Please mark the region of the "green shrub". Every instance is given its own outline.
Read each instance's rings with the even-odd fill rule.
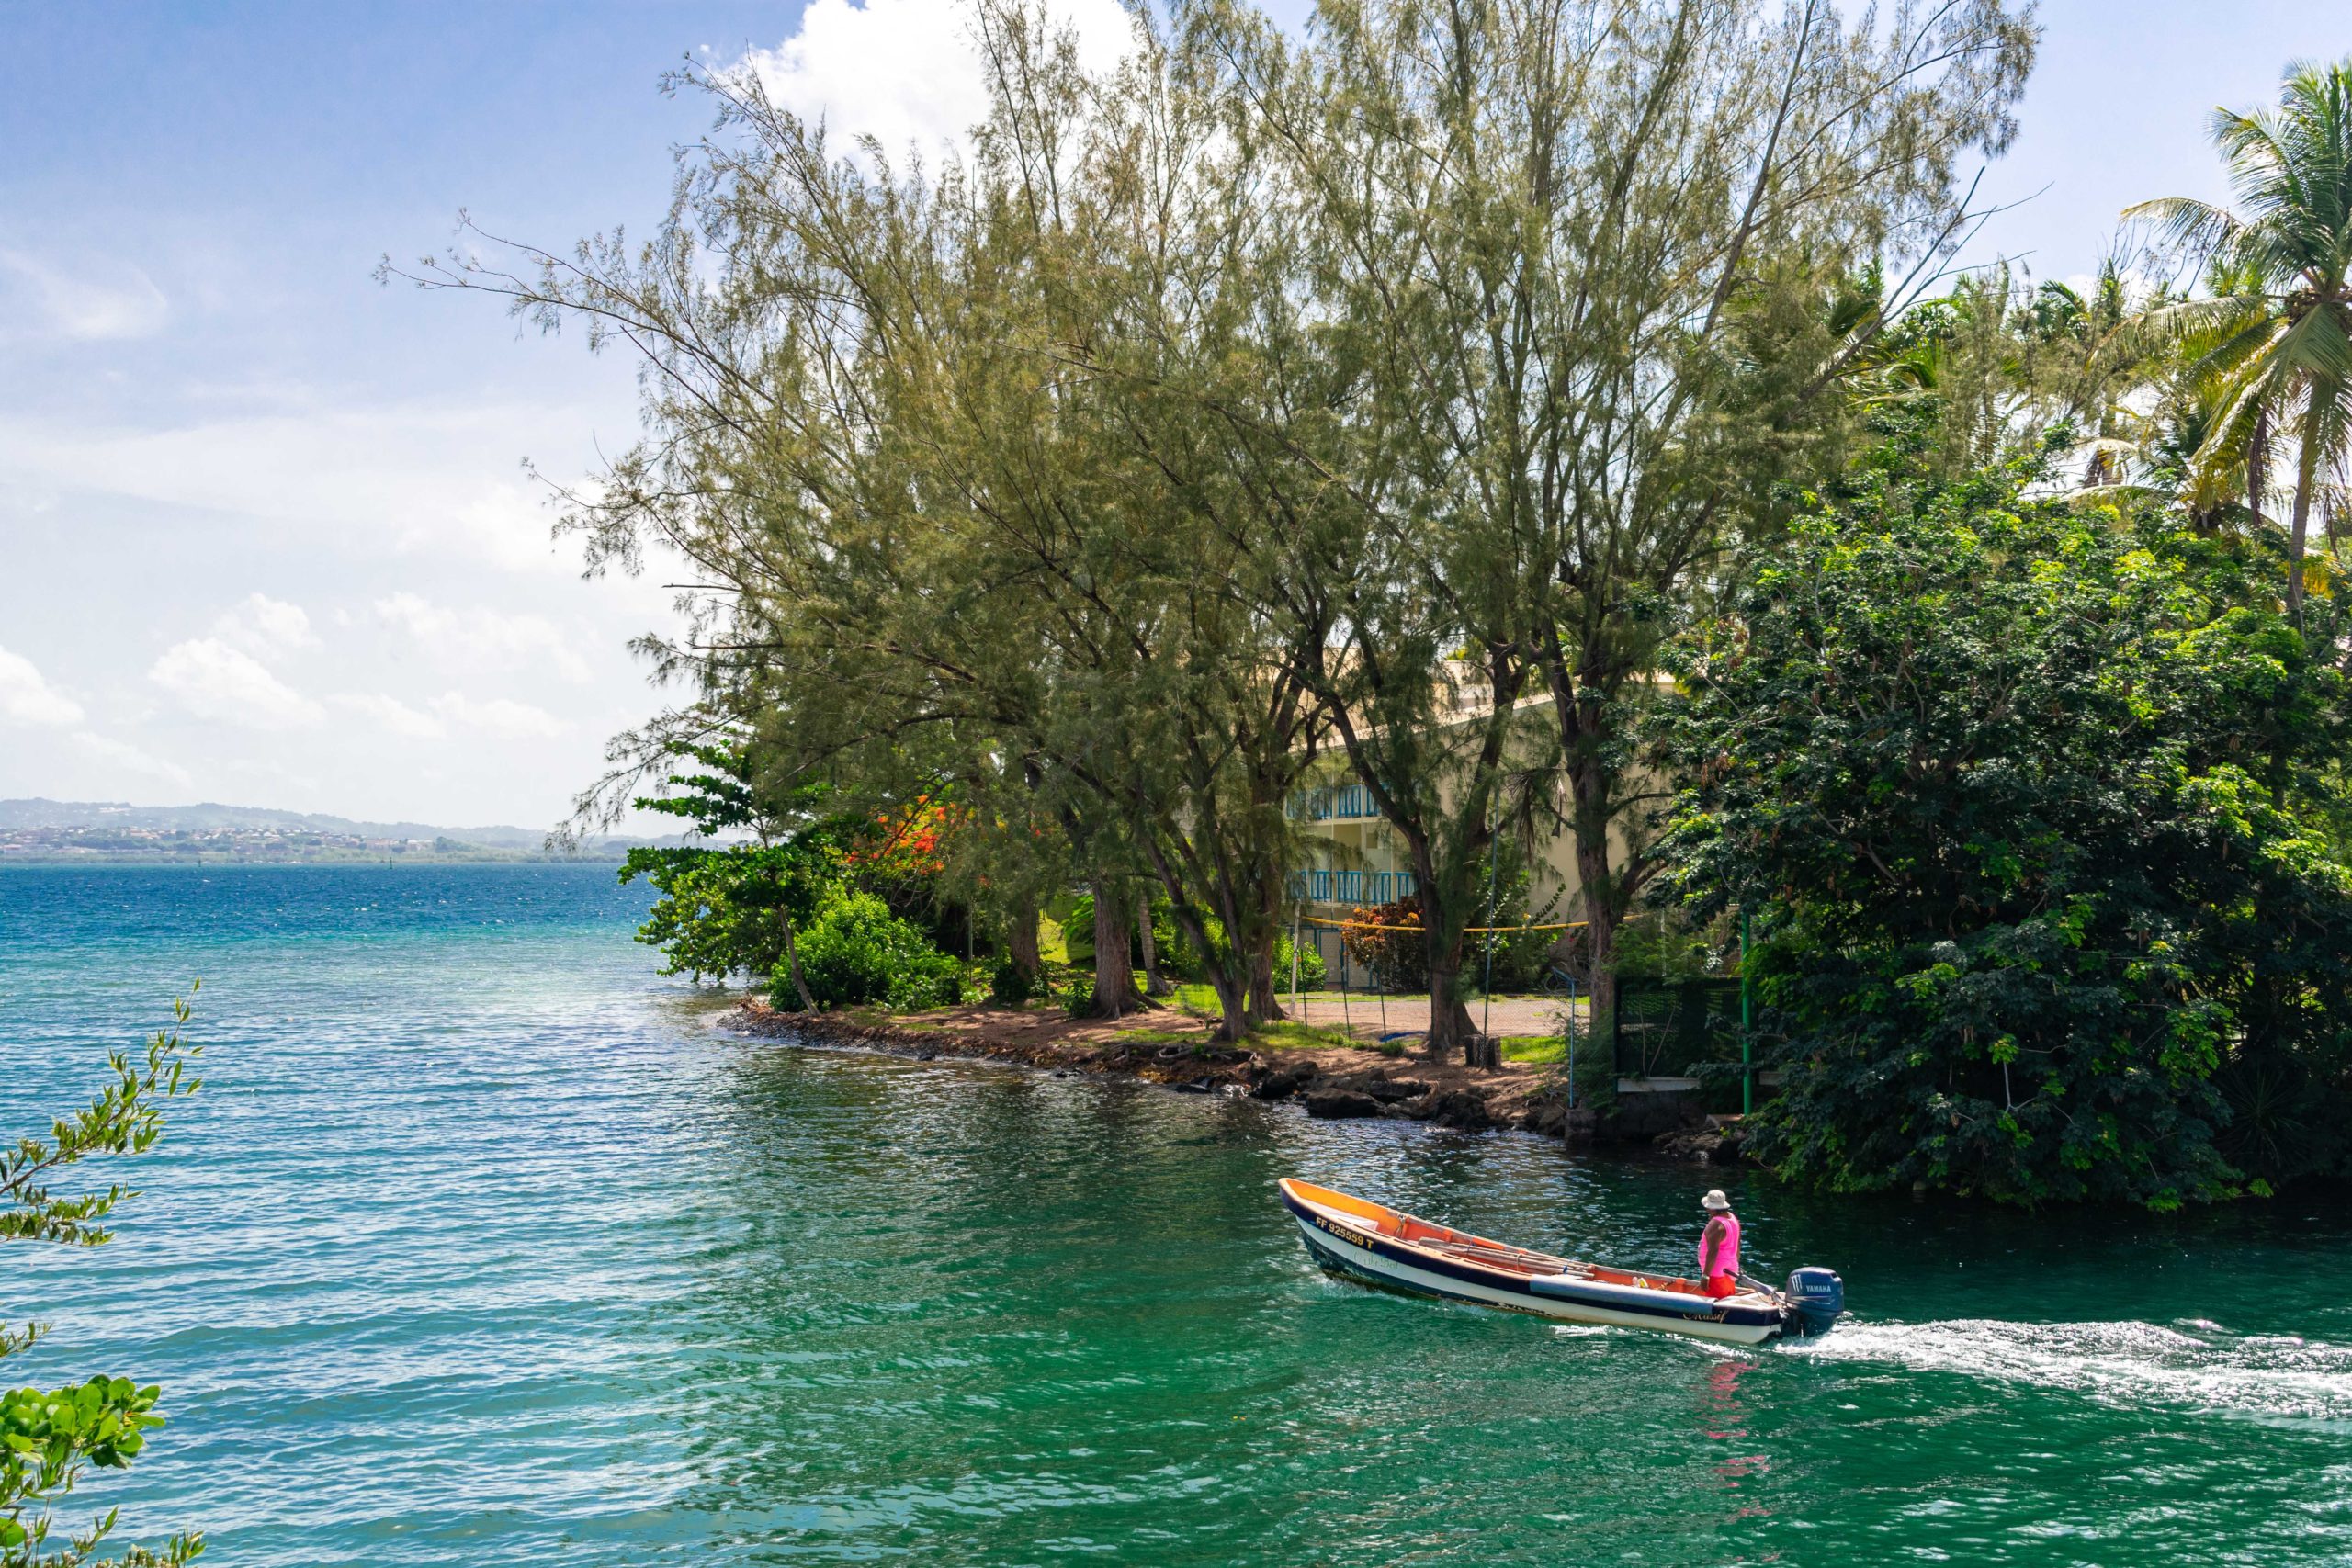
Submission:
[[[1008,956],[997,963],[990,974],[989,988],[989,1000],[998,1007],[1017,1008],[1025,1006],[1036,994],[1035,976]]]
[[[1193,943],[1175,927],[1171,914],[1163,922],[1156,915],[1155,936],[1161,974],[1182,982],[1204,984],[1209,983],[1209,965]],[[1299,945],[1298,986],[1303,990],[1321,990],[1327,983],[1329,972],[1311,929],[1303,932]],[[1291,985],[1291,941],[1287,929],[1277,933],[1273,976],[1277,990],[1287,992]],[[1212,941],[1223,942],[1224,933],[1221,922],[1210,916],[1205,922]]]
[[[1062,925],[1064,949],[1069,963],[1081,967],[1091,967],[1094,956],[1094,897],[1090,892],[1076,897]]]
[[[1302,932],[1297,951],[1297,987],[1304,991],[1321,991],[1327,981],[1326,963],[1312,932]],[[1274,964],[1274,981],[1278,989],[1288,989],[1291,985],[1292,942],[1289,932],[1278,934]]]
[[[962,965],[934,947],[919,926],[891,914],[882,900],[870,893],[843,891],[823,905],[815,922],[798,939],[799,958],[812,997],[821,1008],[879,1002],[901,1010],[953,1005],[962,999]],[[771,986],[783,1001],[791,1000],[790,976],[779,968]]]

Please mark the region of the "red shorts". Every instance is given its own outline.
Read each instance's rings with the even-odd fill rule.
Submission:
[[[1707,1278],[1702,1284],[1702,1292],[1711,1298],[1723,1298],[1737,1292],[1736,1278],[1729,1274],[1717,1274]]]

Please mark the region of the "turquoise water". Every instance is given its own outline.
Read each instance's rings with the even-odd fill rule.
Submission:
[[[2352,1224],[2306,1201],[2183,1221],[2002,1214],[1960,1205],[1817,1200],[1693,1169],[1574,1158],[1529,1138],[1459,1136],[1410,1124],[1308,1123],[1294,1111],[985,1066],[923,1064],[731,1040],[628,938],[642,899],[599,867],[0,871],[0,1134],[85,1092],[107,1047],[132,1043],[198,974],[209,1084],[144,1166],[115,1245],[92,1254],[10,1246],[0,1266],[0,1313],[50,1318],[53,1337],[4,1371],[11,1384],[117,1371],[164,1382],[173,1424],[128,1475],[103,1477],[76,1501],[122,1504],[126,1539],[200,1526],[221,1564],[1064,1563],[2352,1562]],[[1647,1267],[1679,1264],[1706,1185],[1734,1186],[1757,1262],[1839,1267],[1857,1316],[1826,1341],[1747,1352],[1387,1297],[1329,1280],[1309,1267],[1272,1192],[1295,1171],[1509,1238]]]

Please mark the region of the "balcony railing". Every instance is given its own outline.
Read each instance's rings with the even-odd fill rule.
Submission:
[[[1294,818],[1313,821],[1366,818],[1377,816],[1378,812],[1368,791],[1361,784],[1296,791],[1286,805],[1286,813]]]
[[[1288,882],[1292,897],[1317,904],[1378,905],[1412,896],[1416,880],[1410,872],[1318,869],[1293,872]]]

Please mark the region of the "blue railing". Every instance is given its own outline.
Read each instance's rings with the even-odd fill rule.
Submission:
[[[1412,873],[1338,869],[1309,869],[1292,873],[1288,881],[1292,897],[1317,904],[1369,905],[1386,904],[1413,895],[1416,883]]]
[[[1286,812],[1292,818],[1317,821],[1339,819],[1356,819],[1378,816],[1377,809],[1368,791],[1361,784],[1300,791],[1294,794],[1286,807]]]

